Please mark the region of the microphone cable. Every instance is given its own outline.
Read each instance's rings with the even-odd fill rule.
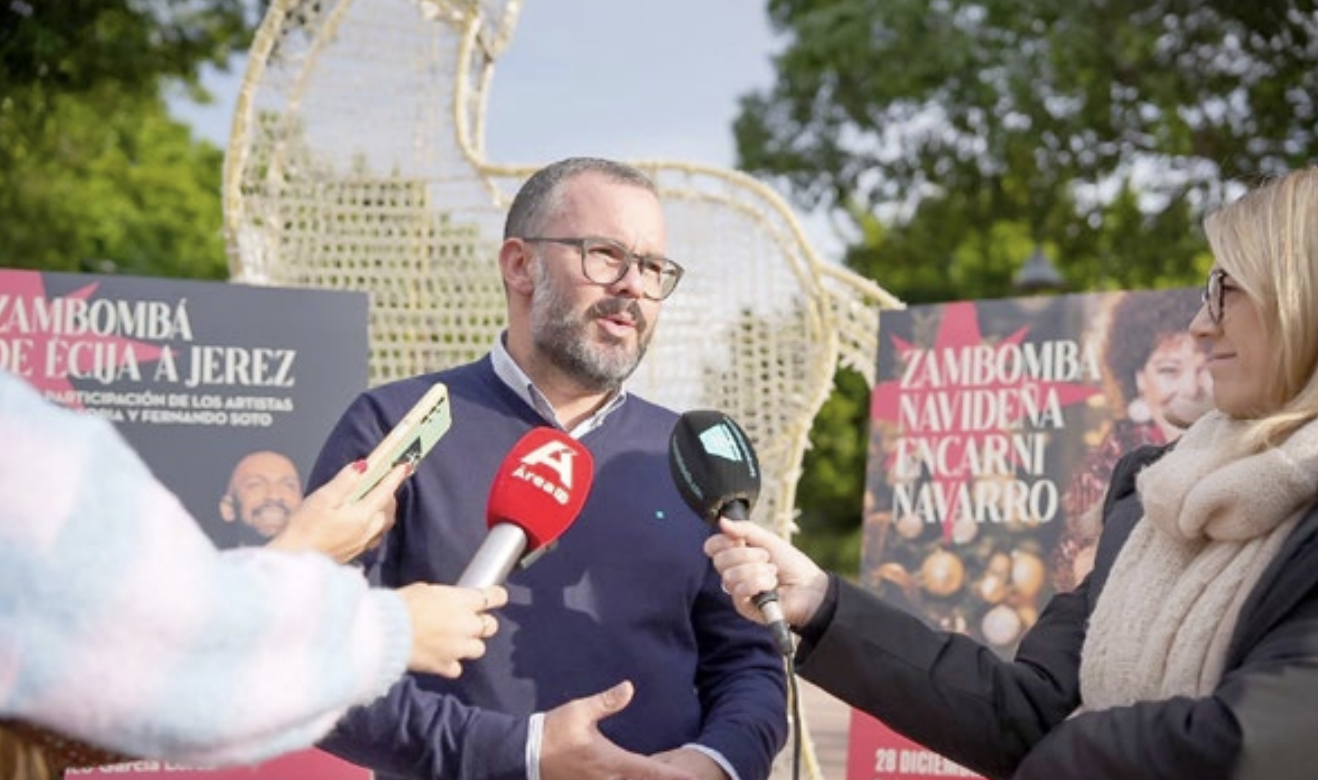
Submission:
[[[793,655],[785,656],[786,673],[789,690],[789,699],[791,703],[792,733],[793,732],[792,780],[800,780],[801,755],[803,742],[802,735],[803,722],[801,718],[802,707],[797,678],[794,668]]]

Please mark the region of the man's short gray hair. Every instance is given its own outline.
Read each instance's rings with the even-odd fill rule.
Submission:
[[[504,238],[533,236],[539,233],[546,222],[558,209],[562,184],[576,176],[586,173],[598,173],[612,181],[645,189],[658,197],[657,189],[653,181],[639,170],[629,165],[601,158],[578,157],[565,159],[546,166],[529,177],[516,194],[507,214],[504,230]]]

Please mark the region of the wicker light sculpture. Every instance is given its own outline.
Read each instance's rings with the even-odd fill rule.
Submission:
[[[485,159],[484,111],[496,60],[510,43],[520,7],[518,0],[273,0],[249,54],[224,169],[225,228],[232,276],[236,282],[368,291],[371,296],[370,372],[372,385],[472,360],[486,352],[504,323],[504,299],[496,259],[505,209],[518,184],[544,162],[510,166]],[[653,177],[661,190],[669,229],[669,253],[687,268],[687,276],[666,306],[649,353],[630,385],[634,391],[678,410],[716,407],[735,418],[755,441],[765,478],[755,520],[789,538],[792,532],[794,494],[811,422],[830,392],[837,366],[853,367],[873,383],[880,310],[902,304],[875,284],[818,258],[789,208],[772,190],[739,172],[677,162],[627,160]],[[812,751],[806,749],[806,766],[818,774]]]

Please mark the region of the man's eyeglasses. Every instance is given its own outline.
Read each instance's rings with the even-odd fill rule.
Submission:
[[[1206,305],[1209,317],[1214,324],[1220,324],[1222,320],[1224,311],[1225,295],[1227,287],[1224,283],[1227,274],[1225,270],[1219,268],[1212,271],[1209,275],[1201,295],[1201,302]]]
[[[633,265],[637,266],[641,274],[643,295],[652,300],[663,300],[674,291],[685,270],[673,261],[661,256],[636,254],[614,240],[592,237],[580,238],[525,237],[521,241],[529,243],[553,243],[577,247],[580,253],[583,274],[592,283],[603,286],[613,285],[624,277]]]

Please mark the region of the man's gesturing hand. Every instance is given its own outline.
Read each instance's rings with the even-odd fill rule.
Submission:
[[[652,758],[624,750],[607,739],[598,729],[599,721],[624,709],[630,702],[634,693],[632,683],[625,681],[601,693],[568,702],[548,712],[545,717],[540,759],[540,778],[544,780],[696,780],[689,773]]]

